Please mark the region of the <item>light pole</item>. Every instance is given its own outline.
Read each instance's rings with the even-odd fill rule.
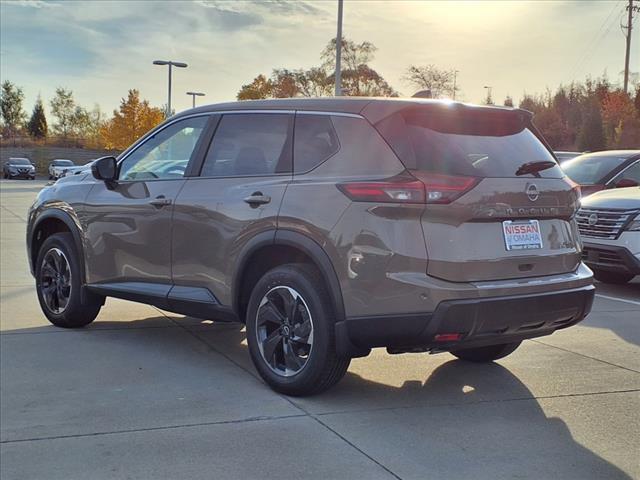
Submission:
[[[343,0],[338,0],[338,14],[337,25],[336,48],[336,61],[335,68],[336,66],[335,77],[335,96],[342,96],[341,81],[341,58],[342,36],[342,28],[343,6]]]
[[[198,96],[205,96],[205,94],[201,92],[186,92],[187,95],[191,95],[192,97],[192,108],[195,108],[196,104],[195,103],[195,97]]]
[[[493,104],[492,93],[492,86],[484,86],[484,90],[485,88],[487,90],[487,94],[486,101],[487,105],[491,105]]]
[[[167,105],[166,118],[169,118],[171,115],[171,95],[172,73],[172,67],[174,66],[180,68],[186,68],[188,65],[182,62],[167,61],[161,60],[155,60],[152,64],[162,66],[167,65],[169,66],[168,71],[168,100]]]

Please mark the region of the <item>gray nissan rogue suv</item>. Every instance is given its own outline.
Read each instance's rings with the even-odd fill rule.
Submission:
[[[109,295],[200,318],[245,322],[249,352],[259,373],[272,388],[290,395],[307,395],[327,389],[344,376],[351,358],[365,356],[375,347],[386,347],[389,353],[448,351],[465,361],[488,362],[513,353],[523,339],[545,335],[580,322],[590,311],[594,293],[591,271],[581,263],[581,245],[574,216],[579,206],[580,191],[562,172],[549,148],[531,122],[531,114],[523,110],[414,99],[327,98],[250,101],[200,107],[171,117],[116,158],[106,156],[92,164],[92,172],[64,178],[41,191],[29,212],[27,247],[41,307],[52,324],[73,329],[92,322]]]

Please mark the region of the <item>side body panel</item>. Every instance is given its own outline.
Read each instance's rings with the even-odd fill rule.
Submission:
[[[173,202],[186,180],[164,180],[121,182],[112,189],[108,189],[103,182],[95,181],[80,218],[86,238],[87,283],[118,282],[128,282],[133,281],[167,283],[171,283],[171,271],[170,254],[172,205],[156,206],[149,203],[160,196]]]
[[[177,199],[173,217],[173,240],[172,244],[173,284],[207,288],[216,298],[219,303],[226,306],[232,306],[232,279],[238,256],[248,241],[262,232],[269,231],[275,232],[279,208],[291,174],[262,177],[189,178]],[[257,191],[271,198],[271,202],[258,206],[251,206],[243,200]]]

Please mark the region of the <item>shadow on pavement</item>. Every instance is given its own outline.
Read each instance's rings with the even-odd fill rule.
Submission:
[[[454,360],[438,366],[423,381],[409,381],[399,386],[373,381],[351,372],[333,389],[320,396],[290,399],[306,411],[321,411],[317,417],[343,435],[377,458],[387,456],[392,464],[405,455],[414,467],[437,474],[438,470],[452,478],[462,478],[478,467],[481,478],[513,477],[540,478],[589,478],[626,479],[631,477],[576,441],[564,422],[560,418],[547,417],[531,390],[506,368],[498,364],[480,365]],[[136,336],[123,335],[119,341],[130,345],[136,343],[153,358],[182,348],[176,342],[184,342],[184,336],[175,335],[177,326],[157,329],[161,316],[130,322],[99,322],[76,333],[81,333],[77,341],[98,342],[102,329],[138,329]],[[214,323],[206,326],[192,323],[189,327],[190,332],[239,364],[245,365],[249,355],[244,340],[243,325]],[[202,370],[202,351],[191,355],[183,353],[172,367],[173,372]],[[209,368],[228,367],[227,361],[215,354],[206,363]],[[22,329],[5,333],[28,333],[31,329]]]

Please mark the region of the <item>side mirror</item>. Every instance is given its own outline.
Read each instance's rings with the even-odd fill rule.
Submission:
[[[107,157],[102,157],[96,160],[91,166],[92,175],[99,180],[103,180],[107,185],[107,187],[112,187],[116,184],[117,176],[117,162],[115,157],[111,156],[105,156]]]
[[[620,188],[635,187],[639,186],[638,182],[635,181],[631,179],[625,178],[624,178],[619,180],[619,181],[615,183],[615,188]]]

